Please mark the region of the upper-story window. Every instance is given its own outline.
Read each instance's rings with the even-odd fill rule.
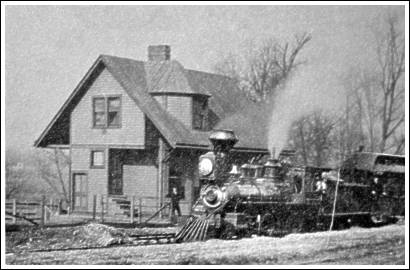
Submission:
[[[121,125],[120,112],[121,114],[121,100],[120,96],[112,96],[108,97],[93,97],[93,127],[98,128],[119,128]]]
[[[199,96],[194,96],[193,99],[193,125],[192,123],[193,129],[202,130],[207,130],[208,128],[208,101],[207,97]]]

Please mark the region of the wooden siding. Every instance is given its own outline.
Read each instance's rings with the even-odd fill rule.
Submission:
[[[154,97],[161,106],[167,110],[170,114],[176,118],[189,129],[193,128],[192,127],[192,96],[176,95],[156,95]]]
[[[124,195],[137,196],[157,196],[157,191],[158,181],[157,177],[158,173],[157,164],[157,151],[153,149],[151,150],[128,150],[124,152],[123,169],[123,187]]]
[[[71,150],[71,170],[72,174],[79,172],[85,172],[88,176],[88,211],[92,211],[93,199],[93,195],[98,195],[99,198],[101,194],[107,194],[108,190],[107,191],[108,184],[107,179],[107,156],[108,154],[106,149],[102,149],[105,155],[105,165],[103,169],[90,169],[90,154],[91,150],[98,149],[93,147],[81,148],[73,147]],[[99,208],[99,203],[96,207]],[[72,189],[72,187],[69,188]]]
[[[123,165],[123,179],[124,195],[130,196],[143,197],[157,197],[157,177],[158,171],[155,166],[139,165]]]
[[[85,95],[74,109],[71,115],[71,144],[123,144],[144,145],[145,125],[144,115],[111,74],[105,68],[90,87]],[[92,99],[95,96],[108,96],[110,95],[121,95],[121,128],[109,128],[105,129],[97,128],[93,128]]]
[[[192,97],[190,96],[168,96],[167,105],[167,111],[172,115],[183,123],[187,128],[191,129],[192,127]]]
[[[166,109],[167,107],[167,96],[165,95],[156,95],[154,96],[153,96],[156,101],[162,106],[162,108]]]

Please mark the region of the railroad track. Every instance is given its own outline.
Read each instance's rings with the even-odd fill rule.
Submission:
[[[20,251],[17,253],[33,253],[44,252],[63,251],[86,250],[102,249],[106,249],[118,247],[132,247],[144,245],[168,244],[175,243],[175,233],[166,233],[162,234],[133,234],[128,236],[132,242],[131,244],[115,244],[107,246],[92,246],[84,247],[62,248],[39,249],[31,250]]]
[[[146,235],[142,234],[133,234],[128,236],[134,240],[132,241],[140,241],[143,243],[147,242],[148,243],[153,243],[155,244],[156,242],[161,243],[173,243],[175,240],[176,233],[164,233],[162,234],[150,234]]]

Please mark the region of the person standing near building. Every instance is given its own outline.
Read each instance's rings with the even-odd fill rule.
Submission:
[[[171,197],[172,209],[172,215],[175,215],[175,211],[177,211],[179,217],[180,215],[181,217],[181,212],[179,204],[180,199],[180,195],[176,187],[173,187],[172,190],[170,197]]]

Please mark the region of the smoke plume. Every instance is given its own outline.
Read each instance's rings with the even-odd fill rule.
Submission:
[[[340,114],[340,107],[344,100],[340,87],[337,81],[337,74],[328,69],[321,69],[304,66],[302,70],[297,71],[281,86],[277,90],[275,95],[271,97],[269,103],[271,107],[271,113],[269,121],[268,144],[269,150],[275,149],[277,156],[286,145],[288,140],[290,129],[293,123],[302,117],[318,110],[322,111],[335,116]]]

